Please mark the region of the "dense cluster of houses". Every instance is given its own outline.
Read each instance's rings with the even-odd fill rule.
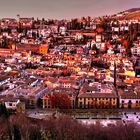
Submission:
[[[59,21],[55,20],[48,20],[42,19],[42,20],[31,18],[21,18],[18,14],[16,19],[6,18],[0,19],[0,102],[4,102],[7,108],[11,109],[22,108],[26,109],[33,108],[73,108],[90,109],[95,108],[99,109],[116,108],[140,108],[140,31],[140,21],[136,20],[121,20],[106,16],[92,19],[91,17],[85,18],[69,20],[63,20]]]

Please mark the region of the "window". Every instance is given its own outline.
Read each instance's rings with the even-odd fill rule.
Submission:
[[[137,102],[136,100],[136,106],[140,105],[139,104],[138,100]]]
[[[131,108],[132,107],[132,103],[130,99],[128,103],[128,108]]]
[[[12,103],[9,103],[9,106],[12,106]]]
[[[82,102],[80,102],[80,108],[82,108]]]

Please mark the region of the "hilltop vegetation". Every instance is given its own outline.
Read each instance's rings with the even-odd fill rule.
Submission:
[[[136,10],[138,11],[131,12],[125,15],[125,18],[129,20],[130,19],[135,19],[140,20],[140,10]]]
[[[122,19],[131,20],[135,19],[133,20],[140,20],[140,8],[133,8],[119,13],[119,14],[123,14],[124,15],[120,18]]]

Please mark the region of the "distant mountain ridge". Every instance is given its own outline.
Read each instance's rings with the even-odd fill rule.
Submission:
[[[133,19],[136,20],[140,20],[140,8],[132,8],[127,10],[126,10],[122,12],[117,13],[119,14],[123,14],[121,15],[123,16],[119,17],[120,19],[133,20]]]
[[[129,12],[134,12],[140,10],[140,8],[132,8],[125,11]]]

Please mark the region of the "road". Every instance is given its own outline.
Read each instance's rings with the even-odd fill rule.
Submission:
[[[139,110],[135,111],[137,110],[124,110],[122,111],[121,111],[115,114],[109,115],[111,114],[101,113],[103,114],[99,113],[98,114],[90,113],[77,113],[73,115],[71,114],[70,116],[75,119],[76,119],[85,124],[94,124],[98,122],[99,122],[104,126],[108,126],[106,125],[112,124],[116,125],[118,122],[122,122],[124,125],[128,123],[136,123],[140,125],[140,112]],[[62,115],[63,114],[65,113],[60,113],[56,110],[49,109],[47,110],[27,110],[26,113],[27,116],[32,118],[41,119],[48,119],[48,118],[53,116],[54,117],[58,117]]]

